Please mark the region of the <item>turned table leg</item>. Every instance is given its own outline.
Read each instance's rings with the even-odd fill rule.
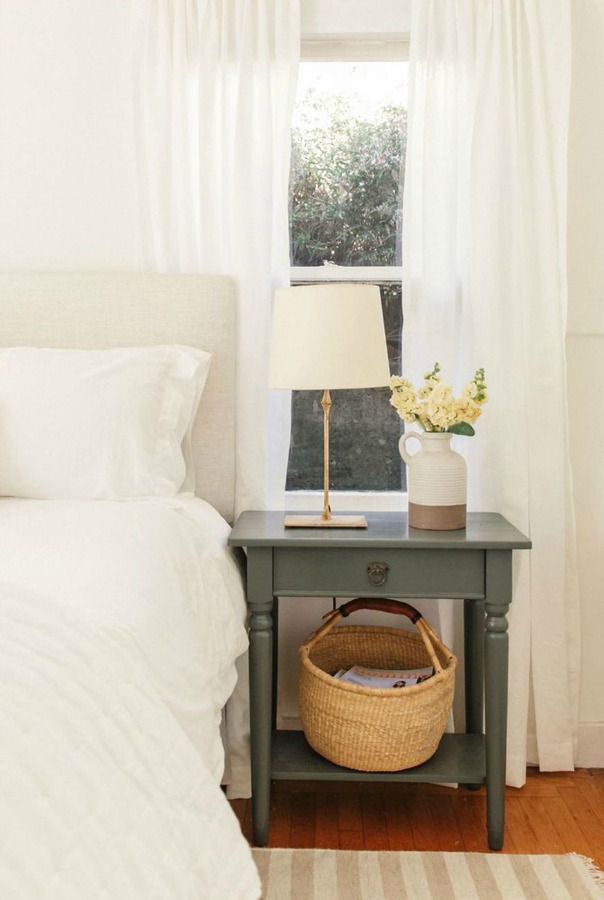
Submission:
[[[489,551],[487,555],[485,641],[485,681],[487,820],[488,842],[491,850],[500,850],[503,845],[505,817],[505,795],[508,673],[508,623],[506,618],[511,598],[511,551]]]
[[[466,733],[475,734],[483,734],[484,674],[484,652],[485,618],[484,602],[475,600],[464,600],[464,654]],[[477,783],[467,785],[470,789],[477,790],[481,785]]]
[[[272,671],[273,665],[273,641],[272,550],[268,548],[251,548],[248,552],[248,602],[250,609],[250,647],[249,654],[250,676],[250,722],[253,838],[256,846],[265,846],[268,841],[270,810],[271,743],[273,719],[272,707],[273,683]]]

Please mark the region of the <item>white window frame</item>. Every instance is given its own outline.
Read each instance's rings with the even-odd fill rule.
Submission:
[[[300,62],[321,61],[327,62],[396,61],[409,61],[409,42],[408,37],[402,34],[393,34],[380,36],[352,36],[338,37],[328,36],[302,37]]]
[[[322,266],[302,267],[293,266],[289,269],[292,284],[299,282],[375,282],[380,283],[398,281],[402,281],[402,266],[372,266],[354,267],[327,264]]]
[[[303,38],[301,46],[301,62],[321,61],[325,62],[356,61],[407,61],[409,57],[408,36],[401,34],[335,37],[331,36],[308,36]],[[375,283],[402,281],[402,266],[379,266],[357,267],[329,265],[312,267],[290,267],[291,284],[333,281],[337,282],[356,281]],[[329,490],[335,502],[333,506],[342,511],[362,510],[375,511],[386,511],[407,510],[408,494],[402,491],[351,491]],[[315,507],[324,494],[321,490],[307,491],[286,491],[286,503],[288,508],[294,510],[304,510]]]

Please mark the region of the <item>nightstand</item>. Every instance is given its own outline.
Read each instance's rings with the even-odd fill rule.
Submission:
[[[306,780],[414,781],[486,785],[488,847],[496,851],[503,847],[506,749],[508,657],[507,615],[512,593],[512,550],[529,549],[532,543],[500,515],[492,513],[469,513],[465,530],[440,532],[409,529],[405,513],[369,513],[367,529],[285,529],[282,512],[244,511],[231,532],[229,545],[247,548],[247,600],[250,610],[250,692],[253,831],[255,844],[263,847],[268,839],[271,779]],[[341,768],[320,757],[307,745],[302,732],[276,730],[277,597],[292,598],[309,596],[342,597],[445,598],[463,602],[466,715],[465,734],[445,734],[434,757],[418,767],[394,773],[367,773]]]

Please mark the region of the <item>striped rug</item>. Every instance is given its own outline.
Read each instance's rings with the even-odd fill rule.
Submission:
[[[604,900],[604,874],[586,858],[576,854],[558,855],[520,855],[432,852],[357,851],[265,849],[253,849],[263,886],[263,900]]]

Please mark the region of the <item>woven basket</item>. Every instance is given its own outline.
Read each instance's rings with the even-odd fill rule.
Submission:
[[[421,613],[406,603],[388,599],[375,600],[359,598],[348,602],[330,614],[326,623],[300,647],[299,708],[306,740],[316,752],[340,766],[363,771],[397,771],[421,764],[434,754],[444,732],[453,701],[456,659]],[[401,688],[369,688],[352,684],[333,677],[332,673],[355,664],[388,669],[434,667],[434,675],[420,684]],[[417,633],[399,628],[372,626],[335,626],[342,618],[360,609],[370,609],[405,615],[416,625]]]

